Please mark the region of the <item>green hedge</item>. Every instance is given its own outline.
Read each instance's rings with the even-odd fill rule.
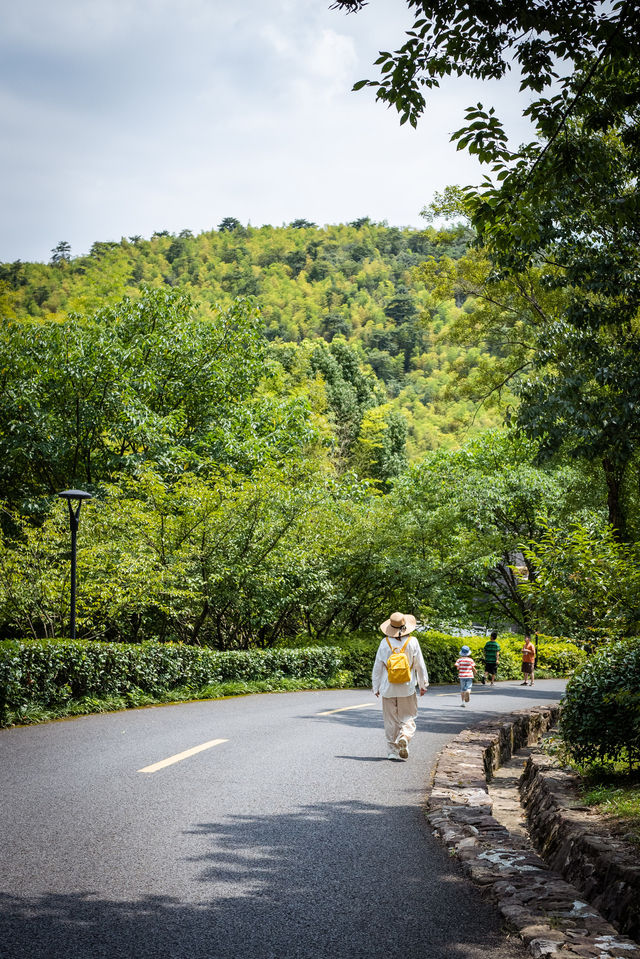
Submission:
[[[461,642],[456,638],[435,632],[425,632],[417,635],[425,660],[431,684],[445,684],[456,680],[455,662],[458,657]],[[341,646],[342,668],[350,673],[353,687],[367,688],[371,686],[372,668],[380,642],[380,637],[373,636],[369,639],[352,640]]]
[[[585,650],[569,641],[554,640],[545,636],[539,643],[536,665],[536,671],[541,670],[560,677],[567,676],[586,662],[587,654]]]
[[[50,707],[92,696],[119,696],[136,691],[157,695],[173,688],[191,687],[195,689],[236,681],[252,682],[280,678],[329,680],[336,674],[341,662],[339,650],[334,647],[256,651],[219,652],[206,648],[167,643],[120,644],[91,641],[0,641],[0,709],[1,713],[18,712],[33,704]]]
[[[270,650],[221,652],[202,647],[168,643],[123,644],[76,640],[26,641],[0,641],[0,719],[19,717],[33,707],[72,713],[71,704],[125,697],[130,704],[146,701],[145,696],[163,702],[171,691],[179,691],[181,699],[206,695],[226,695],[230,689],[252,691],[257,683],[270,688],[323,684],[340,687],[370,688],[372,667],[381,638],[375,635],[330,646],[283,647]],[[456,682],[455,662],[462,644],[468,644],[482,674],[482,650],[487,637],[458,638],[432,630],[418,634],[432,685]],[[541,642],[538,666],[544,675],[565,676],[583,662],[586,654],[573,644],[544,637]],[[504,635],[498,639],[502,648],[498,679],[517,679],[520,675],[522,637]]]
[[[625,757],[631,765],[640,763],[640,638],[635,638],[601,647],[568,683],[560,723],[560,731],[566,747],[578,762],[611,761]]]
[[[429,675],[430,684],[445,684],[457,681],[455,662],[463,645],[468,645],[477,664],[479,677],[483,674],[483,649],[489,637],[474,637],[460,638],[436,631],[426,631],[417,634]],[[586,655],[582,649],[569,641],[558,641],[542,635],[539,639],[539,652],[536,668],[539,675],[563,677],[569,674],[585,661]],[[370,687],[372,666],[380,640],[375,636],[368,640],[356,640],[340,646],[343,668],[352,674],[353,685],[359,687]],[[521,677],[521,653],[523,637],[505,633],[497,638],[501,647],[498,679],[515,680]]]
[[[463,645],[467,645],[477,666],[478,678],[484,675],[484,664],[483,649],[488,640],[487,636],[455,637],[434,630],[419,634],[419,638],[429,673],[431,683],[446,683],[457,682],[458,677],[455,664]],[[501,648],[498,675],[499,679],[517,679],[520,675],[522,637],[499,636],[498,641]]]

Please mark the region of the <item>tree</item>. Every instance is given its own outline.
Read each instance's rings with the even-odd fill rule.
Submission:
[[[611,336],[607,331],[577,330],[564,320],[556,320],[540,331],[537,353],[533,360],[534,377],[523,380],[517,388],[520,400],[516,421],[521,431],[540,441],[540,456],[555,457],[561,452],[601,463],[607,487],[608,519],[616,537],[625,542],[629,533],[628,510],[625,498],[625,483],[629,470],[640,450],[640,365],[638,361],[640,338],[635,331]]]
[[[225,217],[218,226],[218,232],[233,232],[242,226],[239,220],[233,217]]]
[[[316,345],[311,355],[311,367],[314,372],[321,374],[324,379],[328,404],[331,418],[335,426],[337,445],[337,462],[343,470],[348,464],[360,431],[365,411],[379,404],[372,385],[362,371],[357,355],[344,339],[336,338],[329,344]]]
[[[414,298],[409,290],[404,286],[399,286],[396,290],[394,295],[385,308],[385,314],[395,322],[398,326],[412,320],[418,312]]]
[[[454,451],[440,450],[429,455],[398,478],[390,494],[388,507],[401,527],[410,552],[429,561],[429,576],[423,584],[422,602],[429,607],[428,617],[443,620],[448,612],[454,619],[472,622],[497,620],[526,628],[532,625],[531,603],[520,589],[521,580],[513,568],[522,562],[521,548],[544,534],[547,518],[563,527],[575,510],[577,500],[589,501],[582,491],[579,473],[567,467],[553,468],[535,465],[536,446],[511,433],[490,432]],[[530,580],[536,580],[535,565],[527,559]]]
[[[118,244],[99,256],[74,257],[69,269],[30,263],[0,265],[0,286],[7,284],[0,295],[2,316],[23,321],[61,319],[70,312],[82,313],[87,321],[103,306],[118,303],[126,294],[136,300],[146,287],[182,289],[192,292],[194,316],[207,320],[219,304],[228,308],[236,294],[258,295],[268,339],[302,344],[305,339],[345,337],[357,352],[363,369],[370,365],[385,381],[380,402],[392,401],[395,409],[409,415],[411,456],[441,443],[452,444],[459,428],[472,422],[472,402],[457,395],[453,401],[442,402],[452,362],[466,363],[467,349],[446,344],[434,327],[447,327],[456,311],[448,304],[424,322],[421,313],[431,303],[425,284],[412,272],[425,254],[459,256],[467,242],[461,231],[428,229],[419,234],[423,241],[419,247],[412,243],[415,231],[370,223],[358,228],[338,224],[319,229],[266,226],[243,233],[206,231],[192,239],[178,235]],[[408,289],[415,308],[401,324],[384,312],[402,285]],[[497,423],[497,413],[485,410],[475,421],[473,430]],[[299,383],[294,388],[313,392],[315,386]],[[375,385],[375,378],[369,369],[368,380]],[[310,376],[308,364],[302,379]]]
[[[406,446],[407,432],[407,423],[402,414],[392,410],[389,404],[369,408],[364,412],[357,439],[354,444],[350,460],[350,465],[359,477],[376,481],[384,491],[389,489],[392,481],[402,474],[407,466]]]
[[[212,645],[222,649],[269,645],[304,634],[312,639],[378,624],[390,604],[401,609],[413,604],[425,570],[424,564],[407,561],[404,543],[388,506],[351,475],[336,481],[310,463],[286,462],[276,469],[267,463],[248,478],[223,469],[205,477],[189,472],[170,480],[149,463],[105,486],[87,509],[79,565],[78,625],[83,637],[136,642],[151,638]],[[15,540],[0,536],[0,629],[4,635],[63,636],[68,613],[68,564],[60,561],[68,545],[68,520],[58,500],[50,513],[38,526],[14,516]]]
[[[591,183],[600,170],[600,150],[578,149],[570,140],[574,120],[588,134],[617,130],[627,153],[627,182],[634,183],[637,176],[640,94],[637,65],[640,52],[640,0],[617,0],[610,5],[591,0],[581,3],[509,0],[488,4],[482,0],[406,0],[418,16],[405,44],[394,53],[383,52],[378,59],[383,80],[358,82],[355,89],[373,85],[378,99],[399,109],[401,121],[416,124],[426,105],[420,88],[435,88],[441,79],[451,74],[487,79],[502,78],[515,64],[521,75],[521,89],[545,94],[526,107],[522,113],[530,118],[539,139],[511,150],[504,128],[493,108],[485,110],[481,103],[467,109],[466,125],[453,134],[459,149],[466,149],[491,167],[493,178],[487,177],[480,191],[468,190],[473,224],[486,242],[489,233],[492,247],[501,254],[501,268],[519,269],[549,243],[544,228],[551,220],[539,220],[537,209],[540,197],[563,196],[578,215],[582,206],[574,201],[583,189],[581,173],[589,170]],[[619,229],[638,222],[637,191],[610,193],[611,204],[604,222]],[[363,3],[339,0],[332,6],[350,11],[361,8]],[[611,244],[606,245],[606,258],[612,263]],[[581,245],[589,247],[591,236],[588,232]],[[586,260],[593,264],[593,247]]]
[[[264,344],[259,316],[253,303],[239,300],[227,311],[205,319],[194,317],[190,298],[181,292],[156,290],[101,310],[88,320],[77,317],[60,322],[6,323],[0,335],[0,476],[5,497],[32,510],[36,497],[49,496],[61,489],[104,482],[116,472],[153,459],[171,473],[208,460],[249,461],[261,434],[253,432],[259,419],[248,414],[247,407],[261,377]],[[267,445],[275,446],[274,421],[264,424]]]
[[[608,519],[621,540],[629,533],[629,505],[624,491],[640,447],[640,419],[637,400],[640,391],[639,338],[633,323],[581,330],[566,319],[580,291],[564,289],[557,266],[531,267],[519,274],[499,273],[485,250],[472,250],[457,262],[447,259],[427,261],[420,271],[436,297],[448,298],[456,294],[473,298],[473,309],[459,313],[448,334],[455,342],[483,346],[482,361],[470,371],[461,368],[453,393],[471,396],[476,403],[500,403],[509,421],[537,443],[539,461],[549,461],[566,455],[599,465],[606,483]]]
[[[51,263],[57,265],[70,262],[71,257],[71,245],[66,241],[60,241],[52,250]]]
[[[636,143],[640,134],[640,109],[630,105],[624,117],[611,126],[612,97],[627,91],[632,101],[640,73],[629,67],[613,76],[593,78],[589,89],[540,166],[533,152],[507,170],[505,159],[498,186],[487,182],[480,191],[449,192],[439,207],[466,213],[476,225],[485,253],[486,271],[481,294],[492,305],[493,335],[512,325],[516,315],[499,314],[495,308],[509,286],[513,308],[515,289],[538,288],[528,305],[520,298],[520,336],[510,374],[503,379],[522,399],[514,419],[522,430],[540,442],[541,455],[548,456],[563,452],[600,461],[607,481],[609,520],[621,540],[629,534],[624,492],[627,476],[640,451],[640,405],[636,402],[640,387],[640,332],[636,321],[640,307],[640,224],[637,189],[640,164]],[[593,121],[599,110],[606,119],[607,131]]]
[[[440,80],[452,74],[483,79],[500,79],[515,66],[521,76],[521,89],[539,93],[552,85],[565,89],[573,75],[596,64],[625,65],[637,58],[640,42],[637,26],[640,3],[636,0],[617,0],[610,5],[588,0],[578,3],[562,2],[550,3],[545,0],[498,0],[489,4],[481,0],[407,0],[407,7],[417,15],[404,43],[394,53],[382,52],[377,61],[383,79],[376,81],[360,80],[353,89],[369,86],[375,88],[377,99],[395,107],[401,115],[401,121],[416,125],[426,106],[422,90],[437,88]],[[551,124],[563,112],[556,97],[537,101],[523,111],[536,122],[544,118]],[[361,0],[335,0],[331,8],[355,13],[367,4]]]
[[[615,639],[636,635],[640,626],[640,559],[638,548],[618,543],[611,529],[595,530],[576,523],[569,529],[547,525],[536,541],[529,544],[525,550],[526,561],[536,569],[535,581],[521,583],[520,589],[532,606],[538,623],[543,628],[581,639],[592,647],[605,639]]]
[[[640,137],[640,105],[632,103],[640,86],[640,71],[635,64],[612,74],[591,77],[589,87],[573,107],[573,116],[564,121],[560,137],[545,139],[544,127],[540,127],[541,141],[524,149],[516,159],[487,141],[486,152],[494,174],[494,181],[487,177],[479,190],[465,190],[466,210],[482,241],[500,270],[516,273],[538,262],[554,268],[553,284],[570,292],[567,317],[576,327],[630,324],[640,303],[640,284],[636,276],[640,227],[637,182],[640,166],[637,147]],[[581,86],[585,79],[578,74],[567,88],[567,95]],[[474,136],[482,138],[486,120],[479,120]]]

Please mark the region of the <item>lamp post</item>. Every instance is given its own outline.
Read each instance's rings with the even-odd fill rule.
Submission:
[[[68,504],[71,534],[71,617],[70,622],[71,638],[75,640],[76,606],[76,565],[77,543],[77,532],[79,525],[81,505],[83,501],[92,498],[91,494],[80,490],[67,490],[57,494],[62,498],[66,500]],[[77,501],[77,506],[74,510],[73,501]]]

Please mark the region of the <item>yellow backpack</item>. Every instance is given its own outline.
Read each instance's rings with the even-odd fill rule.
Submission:
[[[389,682],[395,684],[405,684],[411,682],[411,667],[407,656],[405,650],[411,638],[410,635],[404,644],[401,648],[394,648],[387,637],[385,637],[392,651],[388,658],[386,664]]]

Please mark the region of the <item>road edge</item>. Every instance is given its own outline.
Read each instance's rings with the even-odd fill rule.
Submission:
[[[518,934],[533,957],[553,955],[586,959],[640,959],[640,946],[622,935],[587,902],[576,888],[547,866],[526,840],[514,836],[492,816],[492,803],[487,786],[495,770],[519,748],[537,743],[540,738],[557,720],[560,706],[554,705],[522,710],[494,719],[484,721],[458,735],[440,751],[435,763],[431,790],[427,799],[427,818],[435,834],[458,859],[464,871],[494,901],[510,929]]]

